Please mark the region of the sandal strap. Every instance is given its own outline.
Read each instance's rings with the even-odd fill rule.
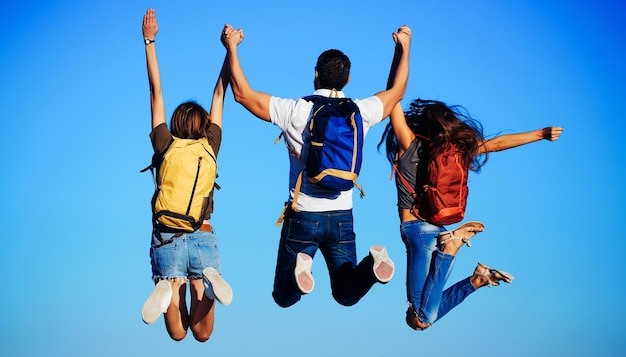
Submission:
[[[498,280],[495,280],[497,281],[492,280],[492,274],[498,270],[494,269],[493,269],[481,263],[478,263],[479,267],[480,267],[484,270],[479,273],[474,272],[477,275],[486,278],[487,282],[487,287],[496,286],[500,285]]]
[[[498,270],[490,268],[487,268],[487,272],[489,273],[484,275],[487,277],[489,286],[498,286],[500,285],[499,281],[496,276],[496,280],[494,282],[492,279],[492,275],[498,274],[499,272]]]
[[[466,237],[462,238],[454,236],[454,231],[446,231],[444,232],[439,233],[439,237],[440,239],[442,235],[449,234],[450,238],[442,240],[440,240],[439,245],[443,245],[447,243],[452,240],[460,240],[466,245],[471,248],[471,245],[470,238]]]

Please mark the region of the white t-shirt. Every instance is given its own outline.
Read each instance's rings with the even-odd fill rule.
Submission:
[[[308,140],[305,130],[310,117],[314,103],[303,99],[287,99],[276,97],[270,97],[270,116],[271,122],[278,126],[283,131],[283,138],[288,146],[294,149],[297,153],[301,153],[305,139]],[[324,189],[303,178],[300,192],[297,202],[297,206],[299,210],[311,212],[319,212],[351,209],[353,205],[352,200],[352,189],[345,191],[336,191]],[[376,96],[372,96],[362,100],[354,99],[360,111],[363,120],[364,138],[371,126],[383,121],[383,102]],[[289,178],[289,201],[292,201],[296,181],[299,174],[305,167],[307,153],[301,154],[299,158],[289,152],[290,167]],[[329,97],[331,91],[327,89],[319,89],[312,94]],[[340,90],[337,94],[341,98],[346,97]]]

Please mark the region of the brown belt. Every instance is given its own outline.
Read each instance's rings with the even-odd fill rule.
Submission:
[[[204,222],[200,228],[199,230],[205,232],[213,232],[213,230],[212,225],[208,222]]]

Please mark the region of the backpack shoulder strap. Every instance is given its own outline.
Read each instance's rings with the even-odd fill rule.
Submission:
[[[311,116],[309,120],[313,118],[317,112],[319,108],[323,106],[326,102],[327,104],[329,98],[318,95],[312,95],[308,96],[302,97],[302,99],[313,103],[313,106],[311,112]]]
[[[288,210],[292,210],[298,212],[297,203],[302,183],[303,171],[301,171],[297,179],[294,190],[294,196],[291,203],[287,202],[286,201],[285,206],[280,215],[276,223],[277,226],[279,226],[283,223],[284,217]]]
[[[178,138],[172,135],[170,140],[169,142],[163,151],[159,154],[155,152],[152,157],[150,165],[140,171],[142,173],[150,169],[154,177],[154,169],[157,169],[159,165],[158,165],[169,148],[174,142],[176,140],[178,140]]]
[[[413,133],[416,137],[429,142],[431,141],[430,138],[427,137],[423,135],[415,133]]]
[[[315,113],[317,103],[318,103],[319,99],[323,98],[322,96],[318,95],[310,95],[308,96],[302,97],[303,100],[309,101],[314,103],[314,107],[311,113]],[[286,141],[285,142],[286,146],[289,152],[293,155],[298,158],[300,157],[300,153],[299,153],[292,147],[288,145]],[[282,138],[284,141],[284,132],[281,131],[280,133],[274,141],[274,144],[278,144]]]
[[[414,200],[414,202],[413,206],[410,210],[410,213],[415,217],[421,220],[426,220],[426,219],[420,216],[418,208],[416,205],[417,199],[418,198],[417,194],[414,189],[409,183],[406,179],[399,171],[396,162],[393,162],[392,165],[395,172],[395,173],[400,181],[411,194]]]
[[[203,137],[204,138],[197,139],[201,144],[205,150],[213,160],[217,163],[217,161],[215,153],[207,138]]]
[[[392,165],[394,171],[400,181],[406,189],[410,192],[414,199],[418,196],[414,189],[400,172],[399,170],[396,162],[393,162]]]
[[[302,97],[302,99],[308,101],[312,102],[316,102],[323,97],[319,95],[308,95],[310,96],[306,96]]]

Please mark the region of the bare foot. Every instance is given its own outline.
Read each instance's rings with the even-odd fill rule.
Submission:
[[[468,222],[453,230],[440,233],[439,236],[439,249],[444,253],[451,255],[456,255],[461,246],[465,244],[471,247],[470,238],[476,234],[484,231],[484,225],[480,222],[471,221],[473,222]]]
[[[412,307],[407,308],[406,317],[406,322],[408,326],[415,330],[423,330],[431,326],[431,324],[424,323],[420,321],[417,315]]]

